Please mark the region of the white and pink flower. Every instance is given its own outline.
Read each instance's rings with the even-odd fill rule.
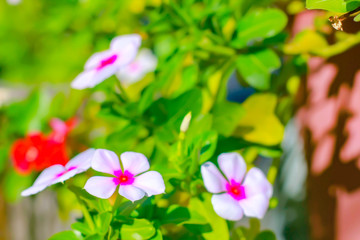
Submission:
[[[113,75],[123,67],[124,67],[131,63],[135,58],[137,54],[139,48],[141,44],[141,36],[137,34],[130,34],[128,35],[118,36],[112,40],[110,45],[110,49],[100,52],[94,54],[89,58],[84,67],[84,71],[75,78],[71,84],[72,88],[79,89],[91,88],[95,86],[103,81]]]
[[[205,186],[208,191],[214,194],[211,199],[215,212],[220,216],[225,219],[236,221],[241,219],[245,215],[250,217],[263,218],[268,208],[270,199],[273,191],[272,186],[267,179],[262,171],[255,167],[249,170],[246,175],[246,164],[243,158],[237,153],[224,153],[218,156],[218,164],[225,177],[222,174],[212,162],[206,162],[201,167],[201,171]]]
[[[134,152],[125,152],[120,155],[122,166],[120,164],[119,158],[114,152],[103,149],[99,149],[95,152],[91,166],[94,170],[111,175],[112,176],[95,176],[90,178],[85,185],[84,189],[89,193],[97,197],[105,199],[111,197],[119,186],[118,192],[122,196],[134,202],[144,197],[145,195],[150,196],[165,193],[165,185],[161,174],[155,171],[148,171],[150,167],[148,160],[143,154]]]
[[[116,74],[116,75],[121,82],[125,84],[129,84],[134,83],[142,79],[147,73],[152,72],[156,69],[157,65],[157,59],[150,49],[141,49],[138,54],[134,61],[132,62],[128,65],[120,69]]]
[[[27,196],[35,194],[54,184],[65,181],[72,177],[89,169],[91,165],[91,161],[94,153],[95,153],[95,149],[89,149],[79,154],[69,161],[65,166],[58,164],[56,164],[43,170],[42,172],[35,181],[33,185],[29,188],[25,190],[20,194],[23,196]]]

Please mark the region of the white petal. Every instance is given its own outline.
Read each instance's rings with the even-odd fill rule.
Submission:
[[[57,178],[54,182],[55,183],[63,182],[82,172],[84,171],[82,170],[75,169],[73,170],[67,171],[67,172]]]
[[[100,62],[114,55],[115,53],[114,51],[110,50],[105,50],[107,51],[98,52],[93,54],[87,61],[84,68],[87,70],[91,70],[97,67],[102,63]]]
[[[94,86],[93,81],[94,76],[95,72],[94,70],[88,70],[90,71],[85,71],[81,73],[72,81],[71,86],[72,88],[80,90],[93,87]]]
[[[35,194],[45,189],[45,188],[58,182],[57,180],[58,180],[59,175],[66,171],[65,167],[59,164],[56,164],[46,169],[40,174],[31,187],[25,190],[21,193],[21,196],[27,196]]]
[[[147,196],[150,196],[164,193],[165,191],[165,186],[164,181],[160,173],[159,173],[155,171],[151,171],[144,173],[136,177],[135,178],[133,185],[134,186],[146,192]]]
[[[222,193],[224,194],[217,194],[213,195],[211,200],[212,202],[213,207],[216,213],[221,217],[228,220],[236,221],[240,220],[243,216],[243,211],[238,202],[229,195],[226,193]]]
[[[122,68],[116,73],[116,75],[120,81],[126,84],[134,83],[135,82],[142,79],[146,74],[155,70],[157,65],[157,59],[155,55],[148,49],[141,49],[138,55],[133,62]]]
[[[88,170],[91,166],[92,159],[94,155],[95,151],[95,149],[90,148],[92,149],[87,149],[87,150],[81,153],[80,153],[74,157],[66,164],[65,168],[68,169],[75,168],[79,171],[84,171]]]
[[[99,198],[106,199],[112,196],[116,189],[117,185],[114,181],[112,177],[108,177],[96,176],[95,177],[91,177],[86,183],[84,187],[85,190],[90,194],[95,196]]]
[[[136,47],[137,48],[139,48],[141,44],[141,36],[137,34],[127,34],[129,35],[124,35],[113,38],[110,44],[110,49],[114,51],[120,51],[125,47],[129,45],[132,45]]]
[[[226,191],[226,183],[227,183],[225,179],[216,166],[211,162],[205,162],[201,167],[201,172],[204,183],[205,186],[208,191],[212,193],[218,193]]]
[[[25,197],[28,196],[35,194],[37,194],[37,193],[42,191],[49,186],[53,184],[41,184],[39,185],[34,185],[21,192],[21,196]]]
[[[273,191],[272,185],[269,182],[263,172],[259,169],[254,167],[254,168],[250,169],[246,175],[243,185],[245,189],[246,198],[247,197],[251,197],[257,195],[263,195],[267,198],[271,198]]]
[[[120,155],[120,158],[124,168],[124,171],[128,170],[131,174],[136,175],[143,172],[147,171],[150,167],[148,160],[145,155],[135,152],[125,152]]]
[[[59,164],[56,164],[42,171],[41,173],[35,181],[34,184],[39,185],[46,183],[48,183],[54,181],[59,175],[60,174],[66,171],[65,167]]]
[[[134,186],[130,185],[120,185],[119,192],[120,195],[128,199],[133,202],[141,199],[145,196],[145,192],[142,190]]]
[[[236,153],[223,153],[218,156],[218,163],[220,168],[225,175],[227,177],[228,181],[234,180],[238,183],[241,183],[243,179],[247,169],[246,168],[246,164],[244,160],[240,154]]]
[[[239,201],[239,203],[243,210],[245,215],[249,217],[255,217],[260,219],[263,218],[268,208],[269,204],[269,199],[264,195],[256,195]]]
[[[107,173],[114,175],[115,175],[115,172],[120,171],[121,171],[121,169],[119,159],[117,155],[113,152],[105,149],[97,149],[94,154],[92,160],[91,167],[95,170],[100,172]]]

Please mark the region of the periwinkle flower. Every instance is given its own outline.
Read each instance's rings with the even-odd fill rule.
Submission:
[[[43,171],[41,173],[35,181],[33,185],[29,188],[25,190],[20,194],[23,196],[27,196],[35,194],[54,184],[65,181],[72,177],[89,169],[91,165],[91,161],[94,153],[95,153],[95,149],[89,149],[79,154],[69,161],[65,166],[58,164],[56,164],[47,168]]]
[[[110,45],[110,49],[100,52],[93,54],[87,61],[84,68],[84,71],[75,78],[71,84],[72,88],[79,89],[91,88],[102,82],[130,63],[134,60],[137,54],[139,48],[141,44],[141,39],[140,35],[136,34],[131,34],[127,35],[119,36],[112,40]]]
[[[142,79],[146,74],[155,70],[157,65],[157,60],[156,56],[152,53],[150,49],[141,49],[138,54],[134,61],[120,69],[116,74],[116,75],[121,82],[125,84],[129,84],[134,83]]]
[[[122,166],[120,164],[119,158],[114,152],[103,149],[99,149],[95,152],[91,166],[94,170],[111,175],[109,176],[95,176],[90,178],[85,185],[84,189],[89,193],[97,197],[105,199],[111,197],[119,185],[119,189],[118,191],[120,195],[132,201],[138,200],[144,197],[145,195],[150,196],[165,193],[165,185],[161,174],[155,171],[148,171],[150,167],[148,160],[143,154],[134,152],[125,152],[120,155]]]
[[[220,216],[225,219],[236,221],[241,219],[245,215],[250,217],[263,218],[268,208],[270,199],[273,191],[272,186],[267,179],[261,170],[255,167],[251,169],[246,174],[246,164],[243,158],[237,153],[224,153],[218,156],[218,164],[225,177],[222,174],[212,162],[206,162],[201,167],[201,171],[205,187],[209,192],[214,194],[211,199],[214,210]]]

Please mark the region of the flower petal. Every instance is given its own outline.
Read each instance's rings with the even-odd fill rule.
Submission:
[[[53,184],[48,183],[50,184],[44,184],[34,185],[28,188],[21,192],[21,196],[25,197],[28,196],[36,194],[42,191],[49,186]]]
[[[234,180],[238,183],[241,183],[243,179],[247,169],[246,168],[246,164],[244,160],[240,154],[236,153],[223,153],[218,156],[218,163],[220,168],[225,175],[227,177],[228,181]]]
[[[255,167],[251,169],[250,169],[246,175],[243,185],[245,189],[245,193],[247,198],[249,198],[256,195],[264,195],[267,199],[271,198],[273,191],[272,185],[269,182],[263,172],[259,169]]]
[[[157,59],[155,55],[148,49],[141,49],[138,55],[133,62],[122,68],[116,73],[116,75],[121,82],[126,84],[130,84],[142,79],[148,72],[151,72],[155,70],[157,65]]]
[[[141,199],[145,196],[145,192],[142,190],[134,186],[130,185],[120,185],[119,192],[120,195],[128,199],[133,202]]]
[[[58,182],[57,180],[59,175],[63,173],[63,172],[67,170],[61,165],[60,164],[56,164],[46,169],[40,174],[31,187],[25,190],[21,193],[21,196],[27,196],[35,194],[45,189],[45,188]]]
[[[164,181],[160,173],[155,171],[151,171],[144,173],[136,177],[134,181],[133,186],[137,187],[142,190],[146,192],[147,196],[150,196],[164,193],[165,191],[165,186]]]
[[[264,195],[256,195],[239,201],[240,206],[242,207],[245,215],[249,217],[255,217],[260,219],[263,218],[268,208],[269,204],[269,198],[268,198]]]
[[[94,170],[105,173],[109,173],[110,174],[115,175],[115,172],[120,171],[121,171],[121,169],[119,159],[117,155],[113,152],[105,149],[97,149],[94,154],[91,166]]]
[[[112,196],[116,189],[117,185],[113,180],[113,178],[111,177],[94,176],[89,179],[88,180],[85,185],[84,188],[88,193],[95,196],[99,198],[106,199]]]
[[[65,167],[67,170],[75,168],[78,170],[78,173],[88,170],[91,166],[92,159],[96,150],[92,148],[91,149],[87,149],[87,150],[81,153],[80,153],[74,157],[67,163]]]
[[[236,221],[240,220],[243,216],[243,211],[238,202],[234,199],[228,194],[226,193],[222,193],[224,194],[217,194],[213,195],[211,201],[214,209],[217,214],[221,217],[228,220]]]
[[[225,179],[216,166],[211,162],[205,162],[201,167],[201,172],[204,183],[205,186],[208,191],[212,193],[218,193],[226,191],[226,181]]]
[[[88,70],[90,71],[85,71],[79,74],[71,83],[71,87],[75,89],[81,90],[83,89],[90,88],[96,85],[96,84],[93,83],[93,79],[96,72],[95,70]]]
[[[131,174],[136,175],[143,172],[147,171],[150,167],[148,160],[145,155],[135,152],[125,152],[120,155],[120,158],[124,168],[124,171],[128,170]]]
[[[141,36],[137,34],[127,34],[129,35],[124,35],[113,38],[110,44],[110,49],[114,51],[120,51],[125,47],[129,45],[132,45],[136,47],[137,48],[139,48],[141,44]]]
[[[110,50],[106,50],[104,51],[95,53],[89,58],[85,64],[85,70],[91,70],[99,66],[103,60],[108,58],[114,55],[115,53],[114,51]]]

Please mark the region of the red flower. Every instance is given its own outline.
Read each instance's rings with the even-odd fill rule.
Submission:
[[[76,120],[74,118],[64,122],[58,119],[51,119],[50,124],[53,130],[47,137],[41,133],[34,133],[28,134],[25,138],[15,141],[11,150],[11,158],[14,164],[15,169],[20,173],[27,174],[34,170],[36,171],[40,171],[55,164],[59,164],[64,165],[68,162],[69,158],[66,152],[66,138],[68,134],[75,125]]]

